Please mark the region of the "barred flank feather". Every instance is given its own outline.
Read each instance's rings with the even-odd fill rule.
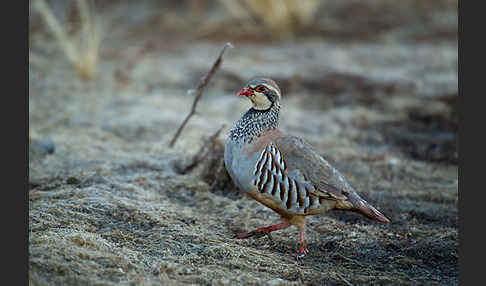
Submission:
[[[281,203],[285,208],[289,210],[293,208],[301,209],[304,214],[310,207],[317,207],[322,203],[311,194],[311,186],[308,184],[304,184],[295,178],[290,177],[286,170],[287,166],[283,157],[280,151],[274,144],[270,143],[261,153],[254,168],[254,184],[261,193],[266,193],[272,196],[276,201]]]

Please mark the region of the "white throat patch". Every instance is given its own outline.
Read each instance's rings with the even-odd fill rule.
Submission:
[[[259,110],[265,110],[271,107],[271,101],[264,95],[260,93],[257,92],[253,93],[255,94],[254,96],[250,96],[249,98],[252,102],[253,104],[253,108]]]

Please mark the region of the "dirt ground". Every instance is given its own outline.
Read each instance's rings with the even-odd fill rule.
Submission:
[[[454,285],[458,285],[458,201],[457,104],[458,88],[457,1],[366,1],[323,1],[311,26],[290,26],[291,32],[280,34],[256,21],[255,30],[234,18],[219,1],[183,1],[170,3],[159,1],[114,1],[96,2],[105,30],[95,76],[90,81],[79,78],[35,9],[31,7],[29,35],[29,285]],[[294,228],[285,229],[259,239],[236,240],[231,237],[239,232],[279,222],[278,215],[241,194],[231,183],[221,165],[225,139],[231,126],[251,105],[235,94],[250,78],[264,75],[274,79],[283,91],[282,129],[311,143],[344,174],[360,194],[393,221],[388,225],[379,224],[353,213],[335,211],[307,219],[309,255],[299,262],[294,257],[298,247],[298,231]],[[199,80],[210,68],[226,41],[235,46],[226,52],[222,66],[211,80],[197,108],[197,114],[191,119],[173,149],[167,145],[190,109]],[[64,26],[75,30],[75,14],[69,1],[47,1]],[[210,139],[222,127],[221,133]]]

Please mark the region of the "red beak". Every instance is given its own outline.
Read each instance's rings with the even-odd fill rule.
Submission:
[[[245,89],[241,89],[238,94],[238,96],[244,95],[247,96],[254,95],[253,91],[249,88],[243,88]]]

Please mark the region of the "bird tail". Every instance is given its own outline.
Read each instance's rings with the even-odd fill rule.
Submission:
[[[349,210],[357,212],[367,217],[367,218],[375,220],[380,222],[386,224],[391,222],[388,218],[379,211],[365,200],[363,199],[353,192],[348,198],[352,205],[351,209]]]

